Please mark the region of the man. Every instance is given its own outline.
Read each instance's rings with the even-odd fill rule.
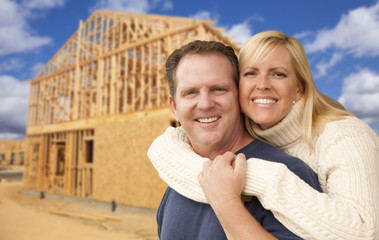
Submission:
[[[210,164],[233,165],[231,173],[237,177],[235,182],[243,187],[246,167],[246,159],[243,154],[249,157],[258,157],[288,164],[302,162],[298,159],[291,157],[267,144],[252,138],[245,129],[238,101],[238,61],[233,49],[217,42],[195,41],[173,52],[169,57],[166,64],[166,72],[170,90],[170,106],[175,117],[187,134],[190,143],[196,153],[210,159],[215,159],[213,163],[208,162],[203,166],[208,169]],[[193,201],[182,196],[168,186],[157,213],[158,231],[160,239],[228,239],[276,239],[300,239],[278,222],[270,211],[264,209],[260,202],[255,198],[248,202],[240,201],[231,208],[224,206],[235,212],[223,211],[223,204],[209,202],[211,205],[204,204]],[[304,164],[309,172],[309,179],[303,179],[307,182],[317,182],[317,176]],[[225,162],[219,161],[216,157],[225,153],[230,155],[229,160]],[[241,152],[235,159],[231,152]],[[238,196],[240,200],[241,188]]]

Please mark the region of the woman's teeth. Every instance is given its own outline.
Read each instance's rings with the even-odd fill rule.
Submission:
[[[253,101],[254,103],[267,104],[272,104],[276,103],[276,100],[270,99],[254,99]]]

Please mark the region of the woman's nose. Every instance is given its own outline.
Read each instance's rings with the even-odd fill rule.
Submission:
[[[271,84],[269,78],[266,76],[260,76],[258,77],[257,78],[257,88],[261,90],[263,90],[271,88]]]

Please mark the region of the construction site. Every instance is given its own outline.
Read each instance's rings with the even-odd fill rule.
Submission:
[[[12,165],[23,165],[24,163],[24,151],[25,145],[24,141],[20,140],[1,140],[0,138],[0,167],[2,166],[4,167]]]
[[[85,21],[81,21],[77,30],[42,69],[34,79],[29,82],[30,89],[27,126],[25,144],[23,186],[27,190],[103,202],[113,202],[122,205],[153,209],[158,207],[166,186],[148,160],[146,153],[153,140],[165,131],[167,127],[177,125],[169,108],[169,92],[165,72],[165,62],[170,53],[183,45],[195,40],[215,40],[238,49],[237,44],[224,34],[224,30],[214,27],[216,22],[198,19],[101,10],[97,10]]]

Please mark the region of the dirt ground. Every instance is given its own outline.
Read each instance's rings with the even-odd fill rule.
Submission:
[[[155,211],[151,210],[124,207],[117,207],[113,213],[110,205],[81,201],[73,201],[69,199],[63,199],[47,197],[42,198],[37,194],[24,191],[22,187],[22,181],[5,181],[0,182],[0,240],[41,240],[50,239],[59,240],[94,240],[99,239],[116,240],[120,239],[127,240],[158,240],[156,229]]]

